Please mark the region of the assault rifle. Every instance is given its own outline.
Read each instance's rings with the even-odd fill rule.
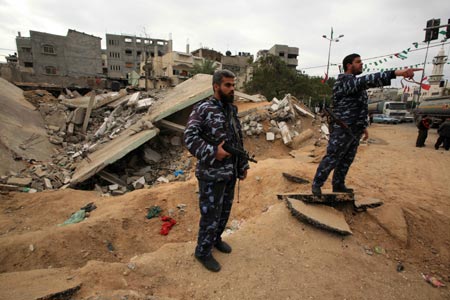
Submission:
[[[251,155],[244,149],[240,147],[234,147],[228,143],[223,143],[222,147],[225,151],[240,158],[245,159],[252,162],[257,163],[257,160],[254,159],[255,155]],[[201,138],[208,143],[214,146],[218,146],[221,142],[214,139],[202,132],[200,135]]]
[[[334,122],[335,123],[339,125],[339,126],[347,131],[354,141],[359,142],[359,140],[353,133],[350,127],[344,122],[340,119],[332,112],[330,108],[324,107],[325,114],[329,116],[332,123]]]

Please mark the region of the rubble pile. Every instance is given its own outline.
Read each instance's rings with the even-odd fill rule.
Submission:
[[[249,110],[239,115],[244,135],[248,136],[266,134],[266,140],[271,141],[281,138],[286,145],[290,145],[295,137],[300,135],[300,132],[303,130],[302,125],[302,121],[303,117],[307,116],[314,119],[316,117],[298,100],[293,96],[288,94],[281,100],[275,98],[268,104],[270,105]]]
[[[45,122],[45,127],[50,142],[58,146],[52,158],[52,162],[47,163],[30,160],[27,167],[19,173],[10,172],[10,176],[4,176],[0,179],[3,189],[31,192],[63,188],[68,187],[72,175],[78,163],[83,159],[89,159],[89,154],[95,151],[99,145],[103,144],[117,137],[120,132],[134,124],[141,122],[141,130],[154,127],[149,121],[140,121],[141,117],[146,114],[154,102],[159,99],[159,92],[147,93],[137,92],[127,96],[125,89],[120,92],[93,91],[84,96],[74,91],[67,90],[57,98],[45,90],[24,91],[24,96],[39,110]],[[177,171],[178,166],[170,165],[170,162],[179,159],[182,150],[180,137],[173,136],[171,145],[175,144],[177,147],[169,149],[159,149],[163,154],[157,161],[153,161],[150,155],[144,155],[145,163],[152,163],[148,167],[149,172],[145,173],[142,167],[127,173],[124,181],[130,184],[146,174],[146,181],[140,180],[141,184],[152,184],[163,174],[171,180],[170,172],[157,172],[158,168]],[[88,110],[88,100],[92,97],[95,101],[90,115],[86,117]],[[162,145],[170,144],[171,140],[164,137]],[[131,168],[127,167],[123,169],[129,171]],[[149,147],[145,145],[145,150]],[[134,189],[136,184],[132,184]],[[128,189],[132,186],[128,185]]]

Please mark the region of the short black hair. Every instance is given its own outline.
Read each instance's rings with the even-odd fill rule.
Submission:
[[[347,71],[347,64],[352,64],[354,59],[358,57],[360,57],[360,55],[355,53],[348,55],[343,59],[343,64],[344,72]]]
[[[218,70],[214,73],[213,78],[212,85],[216,84],[220,85],[224,77],[229,78],[234,78],[236,77],[234,73],[229,70],[225,69],[221,70]]]

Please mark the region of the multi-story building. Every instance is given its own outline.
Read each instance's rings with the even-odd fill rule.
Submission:
[[[20,32],[16,39],[18,54],[19,65],[35,76],[37,80],[44,81],[53,81],[47,76],[62,77],[94,77],[102,75],[101,42],[101,38],[95,36],[69,29],[67,35],[63,36],[34,31],[30,31],[30,37],[22,37]]]
[[[199,48],[199,49],[192,51],[191,54],[195,56],[204,58],[210,60],[220,62],[223,56],[224,55],[220,52],[216,51],[212,49],[204,48]]]
[[[299,48],[297,47],[290,47],[286,45],[282,45],[276,44],[273,46],[268,50],[259,50],[257,56],[258,58],[268,54],[271,54],[279,57],[286,63],[288,67],[295,69],[298,65],[298,60],[297,58],[299,54]]]
[[[222,56],[222,61],[221,59],[223,69],[227,69],[235,73],[236,77],[236,88],[241,89],[245,83],[251,79],[252,70],[251,65],[253,61],[253,57],[250,53],[244,52],[239,52],[238,55],[231,55],[231,51],[227,51],[226,56]]]
[[[176,51],[172,51],[162,56],[156,56],[152,58],[152,65],[151,78],[154,83],[154,88],[164,88],[170,86],[174,86],[184,81],[192,76],[192,70],[195,64],[202,64],[205,59],[193,55],[189,53],[180,52]]]
[[[126,79],[129,73],[133,71],[139,73],[141,61],[150,60],[150,57],[161,56],[172,51],[172,40],[154,39],[125,35],[106,34],[106,50],[108,74],[108,78]]]

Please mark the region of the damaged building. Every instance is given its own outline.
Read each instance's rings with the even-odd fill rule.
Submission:
[[[101,38],[81,32],[75,30],[69,29],[67,35],[63,36],[30,30],[30,37],[23,37],[19,31],[16,41],[18,54],[18,69],[9,80],[17,82],[33,82],[52,83],[60,85],[67,85],[75,81],[76,82],[75,78],[103,77],[101,53]]]

